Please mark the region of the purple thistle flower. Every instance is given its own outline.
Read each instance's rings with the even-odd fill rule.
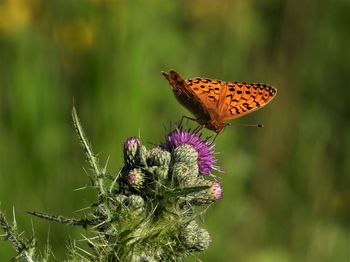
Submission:
[[[200,174],[207,175],[211,175],[211,170],[219,170],[219,168],[213,164],[217,163],[217,159],[213,156],[214,152],[214,145],[209,145],[208,140],[204,140],[195,134],[188,131],[184,131],[180,129],[176,129],[167,135],[165,147],[172,153],[178,146],[186,144],[192,146],[198,153],[198,159],[197,161]]]

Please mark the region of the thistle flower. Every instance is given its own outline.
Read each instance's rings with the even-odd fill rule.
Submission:
[[[213,156],[214,152],[214,145],[210,145],[207,140],[204,140],[195,134],[187,131],[184,131],[180,129],[176,129],[176,130],[170,133],[167,137],[165,146],[170,152],[174,152],[175,149],[181,145],[185,144],[190,146],[197,151],[198,155],[197,164],[198,162],[199,172],[203,175],[211,175],[211,170],[218,170],[218,168],[214,165],[218,160]]]
[[[74,124],[87,156],[89,163],[93,170],[90,178],[98,197],[84,217],[78,218],[67,218],[62,216],[46,215],[42,213],[32,212],[36,216],[72,226],[81,226],[89,232],[84,248],[73,246],[69,249],[72,260],[101,261],[125,261],[142,262],[165,261],[182,261],[194,252],[203,251],[209,247],[211,239],[207,230],[198,226],[195,220],[204,214],[205,210],[196,207],[210,204],[222,198],[223,191],[219,182],[210,180],[209,176],[213,170],[218,169],[215,165],[214,146],[202,139],[196,134],[178,129],[167,135],[166,142],[148,150],[137,137],[128,137],[123,144],[124,164],[116,178],[100,166],[86,138],[74,109],[73,118]],[[17,236],[0,216],[0,223],[9,236]],[[27,250],[31,249],[15,241]]]

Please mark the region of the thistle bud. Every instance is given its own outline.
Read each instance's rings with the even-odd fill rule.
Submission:
[[[134,137],[130,137],[126,139],[124,143],[124,159],[125,163],[132,166],[133,165],[136,163],[136,156],[138,152],[141,142],[138,138]]]
[[[210,188],[207,190],[208,198],[214,201],[220,200],[223,196],[223,190],[220,183],[216,181],[210,181],[209,184]]]
[[[131,208],[132,209],[136,210],[142,208],[143,208],[144,204],[144,200],[141,196],[137,195],[130,195],[126,200],[126,202],[127,206]]]
[[[192,251],[202,251],[208,248],[210,244],[211,240],[210,236],[207,230],[200,228],[196,222],[192,221],[187,225],[181,233],[180,238],[180,239],[185,247]]]
[[[168,174],[169,170],[168,166],[159,166],[155,168],[154,171],[155,178],[159,181],[163,181],[167,179],[168,178]]]
[[[195,221],[191,221],[183,230],[180,235],[180,240],[181,240],[183,245],[187,247],[188,249],[192,249],[194,245],[198,242],[197,236],[197,232],[198,226],[196,222]]]
[[[131,170],[130,170],[127,175],[126,179],[128,184],[132,187],[136,189],[140,189],[143,185],[145,180],[144,174],[142,173],[141,169],[136,168]]]
[[[206,229],[202,228],[198,228],[197,231],[197,236],[198,242],[193,246],[194,250],[199,251],[203,251],[207,249],[210,245],[211,241],[211,238],[208,231]]]
[[[125,204],[125,202],[127,198],[128,197],[122,194],[117,194],[115,197],[116,202],[119,204]]]
[[[178,162],[174,164],[172,171],[172,175],[175,180],[181,185],[183,185],[190,186],[195,184],[197,178],[199,173],[198,169],[198,165],[195,165],[191,166],[182,162]]]
[[[132,256],[131,262],[155,262],[159,260],[156,260],[152,257],[145,254],[140,255],[136,254]]]
[[[184,144],[179,146],[174,150],[173,155],[175,162],[179,162],[187,164],[191,166],[198,165],[197,163],[198,157],[198,153],[192,146],[187,144]]]
[[[220,200],[223,196],[223,190],[220,183],[216,181],[210,181],[203,179],[199,179],[202,177],[198,177],[198,184],[204,186],[208,186],[209,188],[199,192],[191,196],[190,196],[188,200],[194,205],[200,206],[201,205],[206,205],[214,202]]]
[[[147,160],[149,153],[147,149],[144,145],[141,145],[139,148],[138,154],[137,158],[140,164],[141,165],[145,167],[147,166]]]
[[[154,147],[156,148],[152,148],[149,152],[148,161],[149,165],[154,166],[167,166],[170,164],[171,158],[171,154],[167,151],[159,147]]]

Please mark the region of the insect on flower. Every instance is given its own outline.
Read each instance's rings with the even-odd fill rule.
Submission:
[[[170,69],[170,72],[161,72],[172,87],[175,96],[179,102],[193,114],[196,118],[184,117],[198,122],[199,126],[196,130],[198,131],[204,127],[217,133],[218,134],[228,125],[225,121],[237,118],[250,113],[264,106],[268,103],[276,96],[277,92],[276,88],[266,84],[249,84],[242,82],[227,82],[218,80],[214,80],[206,78],[193,78],[185,81],[176,71]]]

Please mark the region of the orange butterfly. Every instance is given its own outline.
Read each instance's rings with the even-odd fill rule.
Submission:
[[[206,78],[193,78],[185,81],[176,71],[170,69],[170,73],[162,72],[165,77],[173,88],[174,94],[178,101],[193,114],[196,118],[191,120],[195,120],[199,123],[200,128],[205,127],[219,134],[228,124],[223,121],[237,118],[254,111],[264,106],[276,96],[277,92],[276,88],[265,84],[249,84],[242,82],[228,82],[217,80],[213,80]]]

